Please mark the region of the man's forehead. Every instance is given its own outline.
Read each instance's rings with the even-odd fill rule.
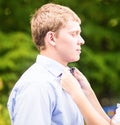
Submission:
[[[71,31],[76,31],[77,30],[81,31],[81,27],[79,22],[73,21],[68,21],[67,23],[66,21],[65,27],[63,27]]]

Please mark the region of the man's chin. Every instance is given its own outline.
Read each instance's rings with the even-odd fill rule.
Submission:
[[[71,60],[71,62],[76,62],[80,60],[80,56],[76,58]]]
[[[76,60],[74,61],[79,61],[80,60],[80,56],[76,57]]]

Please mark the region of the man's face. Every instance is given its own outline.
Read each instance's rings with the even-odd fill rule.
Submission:
[[[68,22],[67,22],[65,27],[61,28],[59,32],[57,37],[55,39],[56,45],[55,47],[57,54],[62,62],[65,64],[69,63],[70,62],[74,62],[79,60],[80,58],[81,49],[81,45],[85,44],[84,43],[84,41],[82,37],[80,36],[81,30],[79,23],[74,21],[70,21]]]

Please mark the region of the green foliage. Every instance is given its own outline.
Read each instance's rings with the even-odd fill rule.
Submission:
[[[6,92],[6,87],[9,90],[13,84],[22,73],[28,66],[33,63],[33,59],[35,58],[35,54],[36,54],[31,38],[26,34],[24,34],[20,32],[15,32],[17,33],[12,33],[6,34],[0,33],[0,44],[1,42],[0,51],[1,58],[0,65],[0,76],[4,84],[5,94]]]
[[[13,86],[22,73],[35,61],[35,59],[37,52],[33,46],[33,44],[30,36],[27,34],[19,32],[16,32],[5,34],[1,32],[0,33],[0,61],[1,59],[0,64],[0,124],[3,125],[8,125],[8,122],[10,122],[8,117],[8,113],[6,107],[7,102],[9,93],[11,90]],[[9,120],[5,120],[6,117]]]
[[[8,113],[8,109],[7,111],[6,107],[4,107],[1,103],[0,105],[0,125],[10,125],[10,119]]]
[[[120,94],[119,91],[120,87],[119,86],[119,71],[120,71],[116,66],[115,68],[116,63],[118,63],[120,62],[120,58],[117,58],[119,54],[120,57],[120,52],[118,53],[103,53],[99,54],[95,53],[91,53],[91,55],[87,51],[87,56],[85,57],[90,58],[92,59],[87,59],[87,61],[83,60],[85,59],[84,56],[81,60],[85,61],[81,64],[83,64],[85,65],[83,66],[87,68],[86,71],[87,75],[97,94],[98,95],[101,97],[105,97],[104,96],[111,98],[109,97],[114,97],[119,95]],[[84,68],[83,67],[83,72],[84,70]],[[113,58],[114,56],[114,60]],[[107,88],[107,92],[106,90]],[[87,70],[88,69],[90,70]]]
[[[87,39],[90,41],[86,41],[86,44],[92,49],[96,52],[111,51],[119,51],[120,46],[119,41],[119,32],[115,30],[116,31],[112,30],[108,29],[109,28],[105,28],[99,25],[95,25],[93,22],[89,22],[84,26],[83,31],[85,36],[85,40],[87,35]],[[95,41],[94,43],[92,42]]]
[[[29,26],[30,28],[30,22],[29,24],[31,16],[31,15],[34,11],[34,10],[40,6],[44,3],[44,0],[38,1],[39,0],[32,1],[34,0],[17,0],[19,1],[12,0],[6,1],[8,0],[1,0],[0,3],[0,22],[1,22],[0,26],[1,30],[6,32],[15,31],[30,31],[29,28],[30,30]]]

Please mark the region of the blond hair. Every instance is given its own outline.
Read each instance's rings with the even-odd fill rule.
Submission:
[[[36,11],[35,14],[33,14],[31,21],[31,27],[32,37],[34,42],[38,49],[40,49],[40,47],[44,48],[45,44],[44,46],[44,39],[47,32],[50,31],[56,32],[57,31],[63,26],[65,26],[66,22],[71,19],[72,20],[80,23],[80,20],[78,16],[69,8],[65,6],[60,5],[51,3],[49,3],[44,5]]]

